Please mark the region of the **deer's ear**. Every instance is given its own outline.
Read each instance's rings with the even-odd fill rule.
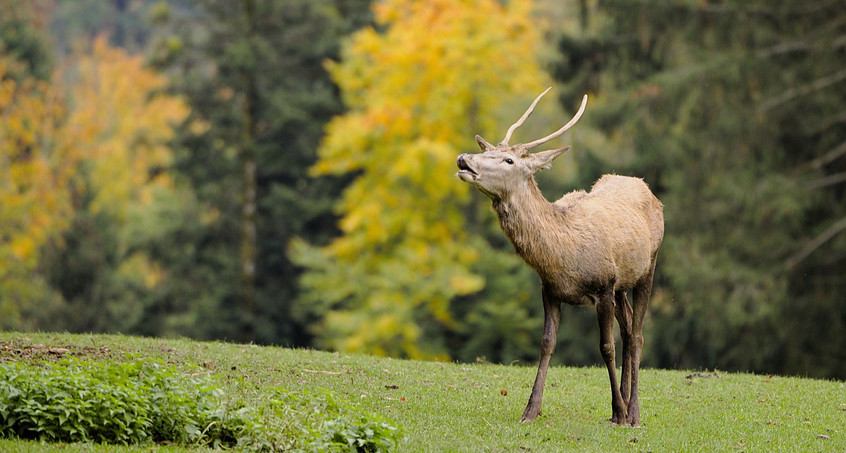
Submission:
[[[495,147],[489,143],[480,136],[476,134],[475,139],[476,141],[482,151],[489,151],[495,149]]]
[[[535,171],[544,170],[550,168],[553,160],[570,149],[570,147],[568,146],[560,149],[545,151],[531,154],[531,164]]]

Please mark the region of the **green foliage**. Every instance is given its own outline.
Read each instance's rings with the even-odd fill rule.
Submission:
[[[283,433],[282,438],[289,442],[281,447],[285,451],[332,451],[385,452],[395,449],[404,436],[404,432],[382,417],[364,412],[360,408],[338,400],[327,392],[313,393],[307,392],[279,392],[266,409],[266,414],[272,414],[273,418],[283,424],[282,428],[268,425],[271,431]]]
[[[275,390],[269,401],[258,409],[229,400],[220,382],[211,378],[207,372],[194,368],[186,370],[154,360],[132,360],[115,363],[71,359],[53,363],[0,363],[0,438],[14,437],[45,442],[90,442],[129,445],[149,443],[234,448],[252,451],[347,451],[380,452],[394,450],[404,433],[384,418],[367,413],[324,392],[318,394],[296,393]]]
[[[55,364],[45,363],[30,365],[19,363],[0,363],[0,436],[55,442],[94,442],[124,444],[151,442],[171,442],[188,445],[234,446],[249,423],[238,408],[228,408],[222,398],[222,390],[211,382],[206,375],[192,376],[159,362],[137,360],[115,364],[104,362],[87,362],[76,360],[66,360]]]

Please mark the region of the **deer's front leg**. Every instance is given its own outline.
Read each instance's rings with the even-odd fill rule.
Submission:
[[[615,424],[627,424],[627,406],[621,394],[620,388],[617,381],[615,362],[615,344],[613,330],[615,314],[615,301],[613,289],[609,287],[600,294],[597,303],[596,307],[600,331],[600,350],[608,371],[612,394],[612,415],[611,422]]]
[[[557,334],[560,318],[560,302],[548,296],[544,290],[543,300],[544,306],[544,330],[541,345],[541,352],[537,374],[528,403],[521,418],[521,422],[527,422],[534,421],[541,412],[543,392],[549,363],[554,350],[557,338]]]

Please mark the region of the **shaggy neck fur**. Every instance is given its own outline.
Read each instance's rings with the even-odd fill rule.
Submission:
[[[569,221],[565,210],[546,200],[538,187],[534,177],[529,177],[523,184],[501,198],[493,199],[493,207],[497,214],[501,228],[512,243],[517,253],[544,278],[548,277],[542,274],[544,269],[555,269],[557,264],[550,261],[557,261],[554,254],[562,252],[560,243],[553,244],[549,241],[557,242],[568,239],[564,237]],[[549,227],[554,225],[556,231],[548,231]]]

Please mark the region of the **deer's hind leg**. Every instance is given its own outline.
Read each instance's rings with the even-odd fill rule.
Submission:
[[[651,294],[655,266],[657,257],[653,256],[649,273],[642,278],[635,286],[633,290],[632,336],[631,391],[628,409],[628,422],[633,426],[639,425],[640,421],[640,412],[638,392],[639,380],[639,368],[642,356],[642,351],[644,342],[642,333],[644,320]]]
[[[615,424],[627,424],[627,408],[621,394],[620,388],[617,382],[615,360],[615,343],[613,331],[615,312],[615,299],[613,285],[599,293],[596,308],[600,331],[600,350],[608,372],[612,395],[612,415],[611,422]]]
[[[622,356],[620,384],[621,397],[626,407],[628,407],[631,393],[632,347],[633,340],[632,335],[632,308],[626,296],[626,291],[619,290],[615,292],[615,314],[620,330],[623,351]]]

